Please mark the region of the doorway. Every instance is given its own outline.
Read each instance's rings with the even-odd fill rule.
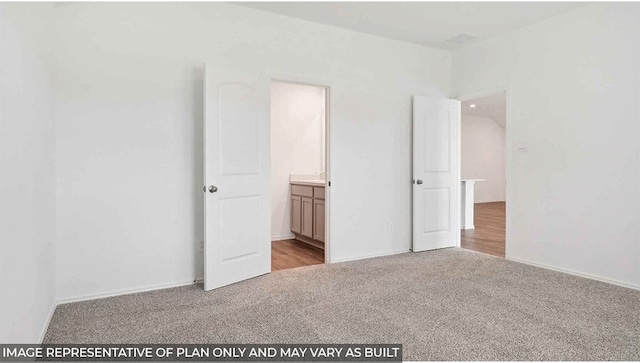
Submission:
[[[327,231],[328,211],[326,207],[327,191],[327,101],[328,87],[286,81],[272,80],[270,85],[271,101],[271,270],[275,271],[325,263],[325,257],[328,245]]]
[[[495,93],[463,100],[461,106],[460,150],[461,184],[461,247],[472,250],[504,258],[506,247],[506,230],[507,140],[507,99],[505,91]]]

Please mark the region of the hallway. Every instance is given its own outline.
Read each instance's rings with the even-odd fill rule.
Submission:
[[[505,202],[492,202],[490,203],[476,203],[474,207],[475,218],[474,219],[475,229],[465,230],[461,230],[461,247],[463,248],[485,253],[505,258]]]

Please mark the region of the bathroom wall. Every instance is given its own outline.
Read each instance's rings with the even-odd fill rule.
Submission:
[[[324,172],[323,144],[324,140],[325,110],[325,88],[282,82],[272,82],[271,89],[271,149],[272,159],[271,178],[272,240],[277,240],[293,238],[290,228],[289,174],[319,174]]]

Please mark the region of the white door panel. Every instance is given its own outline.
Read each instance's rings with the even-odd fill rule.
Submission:
[[[413,100],[413,246],[414,252],[455,246],[459,246],[459,165],[458,161],[459,145],[460,101],[420,96],[415,96]]]
[[[271,266],[270,234],[269,159],[270,155],[269,82],[265,77],[207,65],[205,72],[204,154],[205,158],[205,277],[205,290],[209,290],[270,272]],[[218,189],[213,193],[208,189],[213,185]]]

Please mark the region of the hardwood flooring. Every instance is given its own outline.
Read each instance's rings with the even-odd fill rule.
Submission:
[[[467,230],[461,230],[461,244],[462,248],[468,249],[489,254],[500,257],[505,257],[505,202],[494,202],[490,203],[477,203],[474,207],[474,221],[475,229]]]
[[[272,271],[287,269],[324,263],[324,250],[317,248],[295,240],[285,240],[281,241],[272,241]]]

